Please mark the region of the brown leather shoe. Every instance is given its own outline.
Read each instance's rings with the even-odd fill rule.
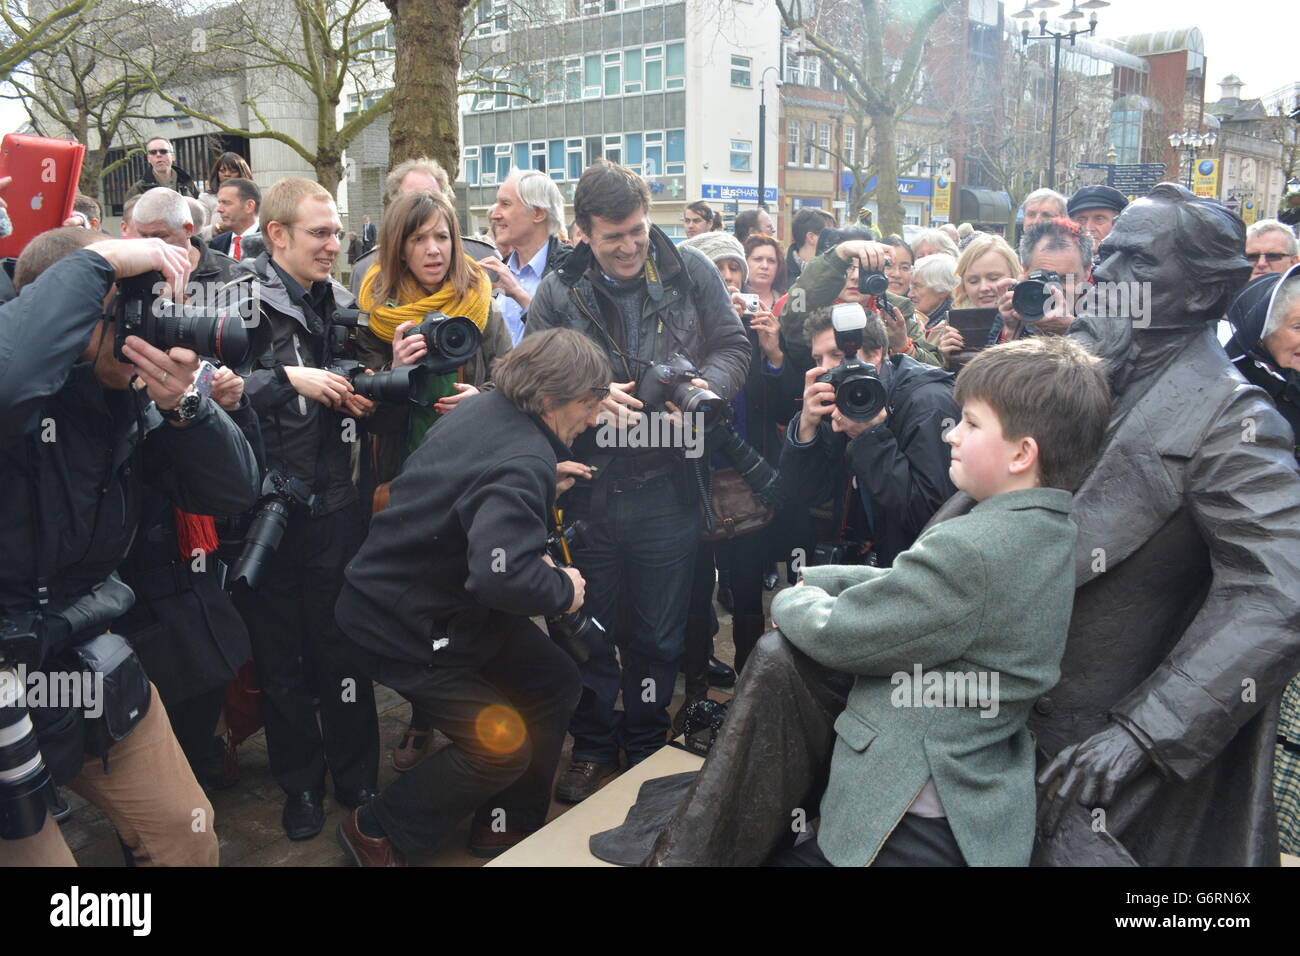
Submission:
[[[340,845],[348,855],[355,865],[363,867],[406,867],[407,865],[401,854],[388,838],[370,838],[361,832],[357,819],[359,811],[353,810],[337,828],[337,838]]]
[[[562,776],[556,787],[555,796],[558,801],[573,804],[580,803],[594,793],[600,786],[603,780],[618,773],[620,768],[617,763],[604,764],[588,761],[572,761],[568,769]]]
[[[537,831],[525,830],[507,830],[500,832],[493,831],[490,825],[475,822],[472,826],[467,850],[473,855],[482,858],[491,858],[500,855]]]
[[[394,769],[400,773],[404,773],[419,764],[428,754],[430,744],[433,738],[433,730],[419,731],[409,725],[400,743],[392,752],[391,761]]]

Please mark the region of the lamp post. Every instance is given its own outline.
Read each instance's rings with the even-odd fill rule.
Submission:
[[[1185,187],[1192,190],[1192,171],[1196,152],[1202,148],[1212,148],[1218,139],[1213,129],[1203,133],[1192,130],[1186,130],[1181,133],[1175,132],[1169,136],[1168,141],[1175,150],[1182,150],[1186,152],[1185,169]]]
[[[1057,127],[1061,42],[1068,39],[1072,47],[1078,37],[1091,35],[1095,32],[1097,24],[1096,10],[1109,6],[1108,0],[1087,0],[1083,3],[1073,2],[1071,9],[1060,16],[1061,20],[1072,21],[1084,19],[1083,8],[1091,11],[1088,28],[1083,29],[1073,23],[1068,32],[1049,30],[1046,10],[1058,5],[1058,0],[1027,0],[1026,7],[1012,16],[1025,21],[1020,32],[1026,45],[1032,40],[1053,40],[1054,54],[1050,140],[1050,153],[1047,186],[1055,189],[1056,178]],[[1035,17],[1034,10],[1039,10],[1038,34],[1031,35],[1029,21]]]
[[[765,195],[766,143],[765,127],[766,123],[765,88],[766,75],[770,71],[780,72],[776,66],[768,66],[760,76],[760,96],[758,138],[758,208],[767,210]],[[782,82],[778,79],[775,85],[779,89]]]

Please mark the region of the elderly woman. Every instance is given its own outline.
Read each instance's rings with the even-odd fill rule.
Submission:
[[[1226,314],[1235,332],[1225,349],[1240,373],[1251,383],[1263,389],[1292,428],[1294,434],[1300,435],[1300,265],[1293,266],[1284,274],[1271,273],[1252,280],[1238,296]],[[1278,819],[1281,850],[1300,855],[1300,676],[1291,681],[1283,695],[1274,764],[1273,787]],[[1295,452],[1300,462],[1300,443]]]
[[[915,258],[919,259],[932,254],[943,253],[951,255],[955,262],[960,253],[956,241],[943,231],[931,228],[922,230],[913,241],[911,245]]]
[[[947,316],[952,304],[952,294],[958,284],[955,260],[949,255],[941,253],[921,258],[912,270],[908,293],[916,311],[917,319],[923,326],[925,336],[942,354],[946,366],[948,357],[963,347],[962,335],[947,323]]]

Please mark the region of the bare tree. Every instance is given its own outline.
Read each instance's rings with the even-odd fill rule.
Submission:
[[[95,7],[99,0],[72,0],[62,6],[52,8],[43,17],[33,16],[28,5],[15,0],[0,0],[0,81],[7,79],[13,70],[32,56],[56,50],[69,39],[78,28],[78,18],[84,16]]]

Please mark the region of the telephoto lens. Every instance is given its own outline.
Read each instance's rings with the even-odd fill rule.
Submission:
[[[223,299],[219,304],[195,306],[174,303],[158,296],[157,291],[163,288],[164,280],[158,271],[120,280],[116,306],[116,334],[115,353],[120,360],[125,361],[121,349],[126,337],[133,334],[164,351],[177,346],[191,349],[201,356],[212,357],[234,368],[247,367],[254,357],[265,352],[271,342],[272,331],[269,323],[262,320],[255,296],[242,284],[233,284],[218,292],[218,296]]]
[[[637,386],[636,394],[647,408],[661,408],[671,401],[684,414],[701,413],[705,430],[715,427],[722,418],[727,407],[726,401],[710,390],[693,385],[691,380],[702,376],[689,359],[679,353],[674,353],[662,362],[651,364],[646,370]]]
[[[233,570],[231,577],[232,582],[244,581],[249,588],[256,590],[266,565],[279,546],[288,522],[290,502],[284,497],[277,494],[265,497],[246,534],[244,548]]]
[[[32,721],[23,703],[23,691],[19,670],[6,666],[0,668],[0,839],[17,840],[32,837],[43,828],[53,792],[53,782],[43,760]]]

